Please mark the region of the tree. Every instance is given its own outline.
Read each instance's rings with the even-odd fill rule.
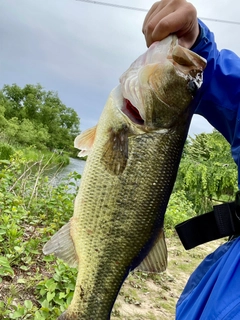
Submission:
[[[59,98],[57,93],[52,91],[45,91],[40,84],[34,85],[27,84],[24,88],[21,88],[15,84],[11,85],[4,85],[3,89],[0,92],[0,107],[4,107],[4,112],[0,114],[3,118],[0,119],[0,132],[2,131],[4,126],[2,124],[5,120],[18,119],[19,131],[19,137],[15,136],[21,143],[30,144],[34,144],[40,146],[43,144],[49,148],[71,150],[73,145],[73,141],[75,137],[79,132],[79,124],[80,122],[77,113],[71,108],[65,106]],[[38,134],[39,140],[36,140],[36,135]]]
[[[204,133],[196,136],[194,139],[190,137],[185,149],[184,154],[179,169],[178,176],[175,187],[175,190],[184,190],[187,198],[189,200],[194,204],[194,210],[200,214],[210,210],[216,202],[227,201],[234,199],[235,192],[237,191],[237,167],[232,158],[229,144],[222,135],[215,130],[213,133],[207,134]]]
[[[42,126],[39,126],[37,129],[34,125],[29,119],[23,119],[19,124],[18,133],[17,131],[16,139],[19,143],[27,145],[34,145],[39,148],[40,147],[41,149],[41,145],[47,145],[49,139],[49,135],[46,129]]]

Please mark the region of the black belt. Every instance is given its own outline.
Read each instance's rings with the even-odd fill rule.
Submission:
[[[224,203],[224,204],[214,206],[212,211],[198,216],[190,219],[182,223],[177,225],[175,228],[181,241],[183,245],[186,250],[193,248],[201,244],[224,237],[229,236],[240,234],[240,191],[237,191],[236,198],[235,202]]]

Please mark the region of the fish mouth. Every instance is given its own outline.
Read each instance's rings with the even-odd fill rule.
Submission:
[[[122,112],[134,123],[140,125],[144,125],[144,121],[141,116],[138,109],[134,106],[132,104],[128,99],[124,98],[123,101],[123,105],[121,109]]]

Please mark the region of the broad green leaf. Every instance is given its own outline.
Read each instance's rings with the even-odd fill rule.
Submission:
[[[25,307],[30,310],[31,308],[32,310],[33,305],[31,300],[25,300],[24,303]]]
[[[50,293],[52,292],[48,292],[47,295],[47,301],[50,302],[55,296],[55,292]]]

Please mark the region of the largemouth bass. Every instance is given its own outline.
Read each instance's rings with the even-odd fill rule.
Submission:
[[[70,264],[78,266],[78,275],[73,299],[68,309],[58,319],[105,320],[110,319],[111,310],[123,282],[131,270],[137,267],[154,272],[165,270],[167,263],[167,252],[162,230],[165,212],[176,177],[178,167],[192,114],[191,102],[202,81],[202,72],[206,64],[205,60],[194,53],[179,46],[174,35],[160,42],[154,43],[144,55],[140,56],[120,78],[120,83],[110,94],[97,126],[82,133],[75,140],[75,146],[81,150],[80,155],[88,155],[78,194],[75,201],[73,218],[59,230],[43,248],[45,254],[53,253]]]

